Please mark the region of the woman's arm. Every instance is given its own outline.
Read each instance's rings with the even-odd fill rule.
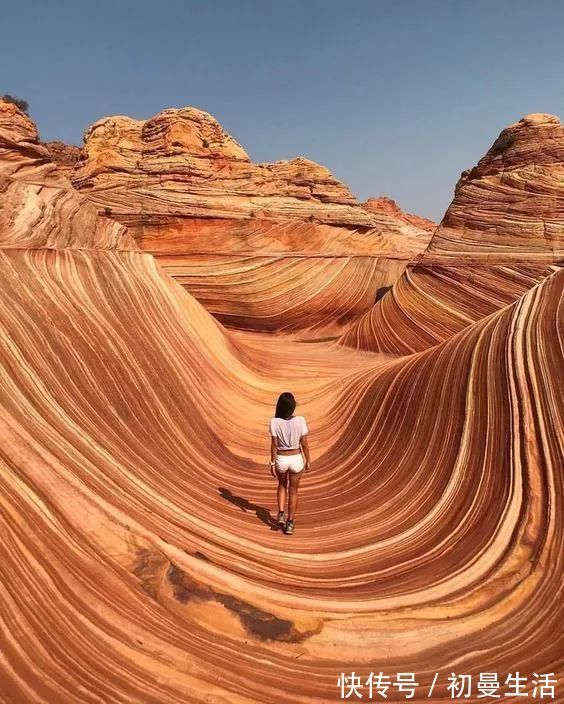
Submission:
[[[302,449],[306,462],[305,471],[309,470],[311,466],[310,463],[310,455],[309,448],[308,439],[307,435],[302,435],[300,441]]]
[[[275,466],[275,462],[277,454],[277,442],[276,437],[272,436],[271,437],[270,462],[270,470],[272,475],[276,478]]]

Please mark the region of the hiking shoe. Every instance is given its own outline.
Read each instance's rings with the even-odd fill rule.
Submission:
[[[294,520],[292,520],[288,519],[285,526],[284,531],[285,534],[293,534],[294,530]]]
[[[284,526],[286,522],[285,513],[284,511],[279,511],[278,514],[277,520],[277,524],[280,526]]]

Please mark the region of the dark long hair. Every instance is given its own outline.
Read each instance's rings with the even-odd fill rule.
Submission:
[[[278,398],[276,406],[275,417],[284,419],[286,420],[290,418],[295,410],[296,404],[295,398],[291,392],[284,392]]]

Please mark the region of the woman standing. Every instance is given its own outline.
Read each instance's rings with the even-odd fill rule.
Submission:
[[[278,479],[277,497],[278,505],[278,513],[277,522],[283,529],[286,534],[292,534],[294,530],[294,519],[297,508],[298,488],[302,471],[310,471],[310,459],[307,435],[308,429],[304,416],[293,416],[296,405],[296,401],[292,393],[284,392],[278,398],[274,417],[270,419],[269,428],[271,439],[271,454],[270,467],[273,477]],[[286,520],[284,508],[287,494],[289,494],[288,520]]]

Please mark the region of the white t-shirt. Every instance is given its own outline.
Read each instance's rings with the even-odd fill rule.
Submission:
[[[308,428],[304,416],[295,416],[287,420],[275,417],[271,418],[269,425],[269,429],[270,435],[277,438],[277,448],[283,450],[300,449],[300,437],[308,433]]]

